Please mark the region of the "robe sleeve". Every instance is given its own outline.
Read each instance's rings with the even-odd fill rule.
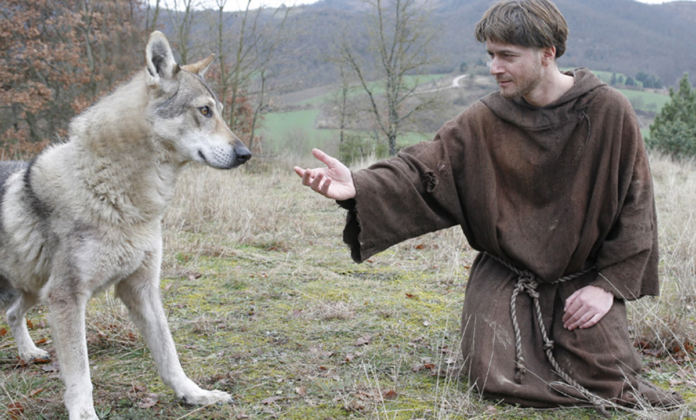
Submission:
[[[347,220],[343,235],[344,242],[350,247],[352,258],[357,262],[362,262],[371,256],[407,239],[438,230],[450,227],[460,222],[462,210],[452,173],[452,167],[445,143],[439,133],[432,142],[421,143],[402,150],[396,157],[378,163],[366,169],[353,173],[356,195],[355,199],[338,203],[348,210]]]
[[[619,201],[619,212],[600,249],[597,261],[598,276],[593,284],[613,293],[618,298],[632,300],[648,295],[659,295],[658,270],[659,261],[656,210],[649,164],[644,144],[634,114],[630,111],[626,111],[623,121],[620,157],[620,166],[617,196]]]

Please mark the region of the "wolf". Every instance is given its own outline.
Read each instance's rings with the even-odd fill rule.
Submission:
[[[150,35],[145,51],[145,68],[71,121],[67,141],[49,147],[30,162],[3,162],[0,166],[0,302],[7,310],[7,320],[22,360],[48,359],[50,354],[34,345],[27,330],[25,314],[34,304],[43,303],[48,307],[50,328],[65,387],[64,401],[71,420],[98,419],[94,408],[85,330],[85,313],[87,302],[92,296],[113,286],[116,295],[125,305],[151,352],[161,379],[187,404],[205,404],[233,401],[227,392],[203,390],[186,376],[179,361],[165,315],[159,289],[159,279],[162,254],[161,224],[165,210],[173,197],[177,177],[188,162],[197,162],[219,169],[234,169],[249,160],[252,154],[221,118],[222,105],[202,77],[215,56],[187,65],[179,65],[165,36],[157,31]]]

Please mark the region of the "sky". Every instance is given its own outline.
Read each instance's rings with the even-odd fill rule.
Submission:
[[[675,0],[636,0],[642,3],[653,4],[659,4],[668,2],[673,1],[677,1]],[[696,1],[696,0],[686,0],[689,1]]]
[[[308,4],[316,2],[318,0],[252,0],[252,5],[256,4],[257,6],[261,3],[268,7],[277,7],[284,3],[288,6],[295,5],[304,4]],[[676,0],[635,0],[643,3],[654,4],[658,4]],[[246,4],[246,2],[242,0],[228,0],[229,3],[241,3],[243,8]],[[688,0],[691,1],[696,1],[696,0]]]

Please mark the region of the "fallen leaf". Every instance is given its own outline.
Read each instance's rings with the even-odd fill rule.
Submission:
[[[38,345],[39,344],[44,344],[48,341],[47,340],[46,338],[42,338],[38,340],[34,343]]]
[[[142,409],[146,409],[150,408],[154,406],[158,403],[158,399],[151,398],[147,397],[149,398],[145,398],[137,405]]]
[[[144,392],[146,391],[146,387],[141,385],[133,385],[132,390],[135,392]]]
[[[45,390],[45,388],[39,388],[29,393],[29,397],[33,397],[37,395]]]
[[[356,341],[355,346],[361,346],[366,345],[371,343],[372,337],[371,335],[366,335],[362,337],[361,337]]]
[[[351,353],[348,353],[345,358],[346,363],[350,363],[351,362],[355,359],[355,355]]]
[[[0,337],[6,335],[8,331],[4,328],[0,328]]]
[[[269,397],[263,400],[262,403],[264,405],[268,405],[273,404],[277,401],[283,399],[283,397],[279,397],[275,396],[273,397]]]
[[[344,409],[349,412],[356,412],[361,411],[365,409],[365,405],[360,403],[356,400],[355,400],[350,403],[345,405]]]
[[[53,363],[42,366],[41,369],[46,372],[57,372],[59,371],[59,367],[57,363],[55,362],[53,362]]]
[[[393,399],[397,398],[397,392],[394,390],[389,390],[382,395],[383,399]]]
[[[296,387],[295,389],[295,393],[301,396],[306,396],[306,388],[302,386],[303,387]]]
[[[32,322],[32,321],[27,319],[26,322],[27,326],[29,329],[33,329],[34,327],[33,323]]]
[[[25,410],[23,406],[19,402],[10,403],[7,407],[9,414],[14,417],[18,416],[23,413],[24,413]]]

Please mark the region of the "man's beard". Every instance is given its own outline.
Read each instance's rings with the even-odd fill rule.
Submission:
[[[509,80],[513,82],[511,86],[508,86],[505,90],[500,86],[500,93],[503,98],[508,99],[513,99],[526,96],[540,84],[541,80],[541,65],[537,64],[532,68],[524,72],[513,79],[502,79],[505,80]]]

